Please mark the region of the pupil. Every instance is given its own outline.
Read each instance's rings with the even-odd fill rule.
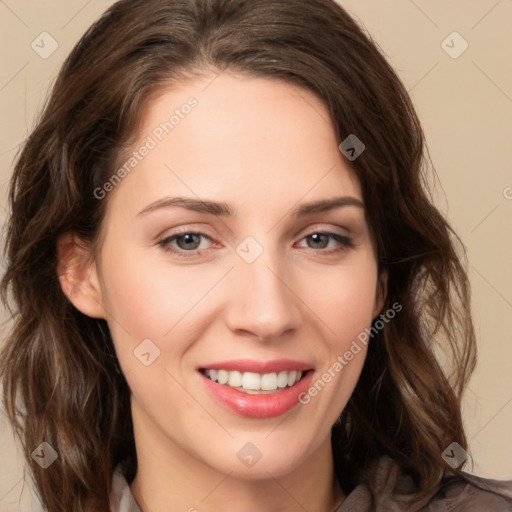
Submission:
[[[198,235],[194,234],[190,233],[192,234],[187,234],[182,236],[177,239],[177,242],[181,249],[196,249],[199,245],[200,240]]]
[[[315,249],[316,248],[325,248],[327,245],[328,240],[326,235],[319,233],[311,235],[310,234],[310,238],[313,243]]]

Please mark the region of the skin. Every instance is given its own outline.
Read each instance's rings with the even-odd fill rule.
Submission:
[[[239,512],[297,511],[298,504],[308,511],[330,512],[344,499],[334,477],[329,430],[345,406],[360,375],[366,352],[363,348],[307,405],[298,404],[289,414],[267,419],[250,419],[231,413],[210,396],[195,369],[217,361],[246,358],[264,361],[283,358],[310,362],[319,378],[382,310],[387,278],[378,275],[376,256],[363,207],[345,206],[295,219],[293,208],[315,201],[347,195],[363,202],[359,181],[338,149],[339,144],[324,104],[312,93],[289,84],[227,73],[195,79],[163,92],[147,106],[135,150],[153,130],[192,95],[199,103],[103,200],[109,201],[97,259],[88,258],[87,249],[70,235],[59,241],[63,290],[78,309],[92,317],[107,319],[116,351],[132,393],[132,410],[139,469],[130,489],[143,511],[180,510],[216,511],[234,503]],[[160,208],[139,216],[147,206],[163,198],[180,196],[228,203],[232,216],[218,216],[177,207]],[[180,230],[205,233],[198,248],[180,256],[158,243]],[[249,235],[264,249],[253,263],[246,263],[234,249]],[[160,356],[146,367],[133,354],[143,339],[149,339],[160,349]],[[260,460],[248,469],[236,454],[249,441],[263,454]],[[346,247],[330,237],[312,240],[308,235],[326,231],[351,238],[354,247]],[[181,251],[176,241],[167,243],[168,248]]]

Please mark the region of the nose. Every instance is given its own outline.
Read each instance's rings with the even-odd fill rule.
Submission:
[[[229,297],[225,311],[225,320],[231,331],[239,335],[249,336],[261,341],[266,340],[274,340],[297,329],[300,325],[301,317],[299,306],[300,300],[294,292],[294,282],[290,272],[286,272],[284,266],[278,257],[270,259],[262,257],[252,263],[247,263],[242,260],[237,261],[233,270],[230,274]]]

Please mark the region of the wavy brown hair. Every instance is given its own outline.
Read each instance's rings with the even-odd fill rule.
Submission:
[[[398,302],[403,308],[370,342],[366,362],[353,395],[331,433],[336,472],[346,494],[364,477],[368,464],[387,453],[417,481],[418,496],[433,491],[450,471],[440,454],[453,441],[467,447],[460,410],[462,392],[475,364],[475,346],[464,252],[459,253],[460,241],[434,205],[427,184],[429,176],[423,133],[407,91],[378,48],[345,11],[332,0],[122,0],[111,7],[83,36],[63,65],[45,108],[17,158],[10,190],[10,214],[6,236],[6,271],[2,281],[2,297],[13,316],[13,326],[2,350],[1,369],[5,407],[24,450],[42,502],[49,512],[107,511],[113,470],[123,460],[129,482],[137,470],[127,384],[118,363],[106,321],[87,317],[74,308],[62,291],[57,274],[57,238],[64,233],[74,233],[94,250],[108,199],[98,200],[93,191],[109,179],[136,134],[144,108],[151,96],[185,78],[227,71],[284,81],[314,92],[327,106],[339,142],[352,133],[365,143],[366,151],[351,164],[361,183],[368,221],[377,248],[379,271],[388,271],[388,292],[384,310]],[[42,469],[29,455],[44,440],[54,447],[60,456],[48,469]],[[453,365],[443,371],[436,355],[443,351]]]

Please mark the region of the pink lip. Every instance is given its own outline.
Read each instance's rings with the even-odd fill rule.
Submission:
[[[314,375],[314,371],[308,371],[301,380],[293,386],[284,389],[271,394],[250,394],[239,391],[227,385],[223,385],[212,381],[200,372],[198,372],[208,391],[213,397],[217,401],[226,408],[237,415],[249,418],[268,418],[282,415],[294,408],[299,402],[299,396],[309,388]],[[237,370],[241,367],[234,368],[231,364],[226,366],[225,363],[220,365],[208,366],[208,368],[215,369],[228,369]],[[244,361],[243,371],[255,371],[256,366],[249,366],[253,369],[248,369]],[[267,368],[265,371],[257,370],[256,373],[272,373]],[[282,360],[278,366],[278,371],[283,371]],[[275,368],[275,366],[270,366],[270,368]],[[290,366],[286,366],[290,370]]]
[[[259,361],[248,359],[242,359],[238,360],[233,360],[209,364],[199,367],[205,369],[211,369],[233,371],[261,373],[261,374],[285,371],[305,371],[313,369],[312,365],[305,362],[285,359],[266,361]]]

